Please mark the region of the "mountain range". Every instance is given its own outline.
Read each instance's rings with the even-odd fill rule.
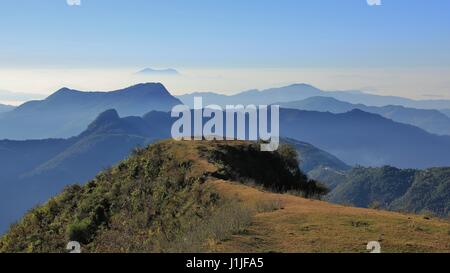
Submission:
[[[346,113],[334,114],[327,112],[316,112],[281,108],[280,113],[280,132],[281,136],[305,141],[336,156],[349,165],[377,166],[390,165],[402,168],[424,168],[446,166],[450,165],[450,136],[440,136],[432,134],[413,126],[392,121],[376,114],[369,113],[356,109]]]
[[[170,129],[174,120],[168,113],[153,111],[141,117],[128,117],[120,118],[116,110],[107,110],[99,115],[80,135],[66,139],[29,140],[22,141],[0,140],[0,165],[3,170],[0,174],[0,233],[10,223],[34,205],[44,201],[61,190],[68,185],[85,181],[94,177],[96,173],[115,164],[124,159],[136,148],[143,147],[160,139],[170,138]],[[332,155],[307,143],[291,139],[283,141],[294,146],[298,152],[301,162],[300,166],[305,172],[324,166],[339,169],[349,169],[347,165]]]
[[[337,113],[344,113],[355,109],[359,109],[366,112],[377,114],[401,123],[410,124],[426,130],[431,133],[443,135],[450,135],[450,117],[437,110],[409,108],[403,106],[389,105],[380,107],[374,106],[368,106],[361,104],[353,104],[335,99],[331,97],[311,97],[304,100],[281,103],[278,103],[281,107],[304,110]]]
[[[184,104],[192,106],[194,96],[199,96],[203,97],[204,105],[215,104],[223,106],[227,104],[235,105],[239,104],[250,105],[248,104],[265,105],[302,100],[312,97],[322,96],[323,97],[329,97],[355,104],[362,104],[370,106],[376,106],[397,105],[414,108],[423,109],[450,109],[450,100],[414,100],[406,98],[393,96],[383,96],[370,94],[359,91],[324,91],[308,84],[294,84],[285,87],[273,88],[262,90],[251,90],[228,96],[210,92],[199,92],[178,96],[178,97]]]
[[[44,100],[38,101],[31,101],[23,104],[12,111],[0,114],[0,139],[13,139],[17,140],[32,139],[59,138],[65,138],[75,136],[79,134],[102,112],[109,109],[116,109],[121,116],[141,116],[152,110],[163,111],[170,111],[172,107],[182,103],[172,96],[162,84],[156,83],[149,83],[135,85],[124,89],[108,92],[85,92],[64,88],[60,89]]]
[[[175,119],[167,112],[173,106],[181,103],[161,85],[152,83],[138,85],[109,93],[99,92],[83,92],[67,89],[62,89],[42,101],[29,102],[13,110],[0,115],[1,134],[15,134],[20,137],[16,140],[1,140],[0,146],[0,230],[5,230],[8,224],[15,220],[28,209],[55,194],[67,185],[88,180],[94,177],[96,173],[115,164],[128,156],[133,149],[147,145],[159,139],[170,138],[171,127]],[[438,136],[414,126],[397,122],[379,115],[356,109],[342,113],[321,112],[282,108],[280,112],[280,135],[299,152],[300,168],[314,179],[326,181],[332,191],[344,188],[348,181],[347,173],[351,172],[351,166],[360,165],[371,167],[390,165],[400,168],[425,168],[450,166],[450,136]],[[415,209],[413,200],[423,198],[427,191],[412,191],[401,205],[411,210]],[[335,112],[346,110],[347,104],[333,102],[324,106]],[[23,138],[46,138],[39,140],[19,140]],[[252,96],[260,91],[248,91],[247,95]],[[446,184],[440,184],[439,188],[447,189]],[[359,182],[348,188],[353,189]],[[69,137],[51,138],[65,135]],[[395,181],[395,171],[391,181]],[[445,181],[446,176],[438,176]],[[309,87],[312,93],[316,89]]]
[[[417,127],[393,121],[384,117],[357,109],[348,112],[336,114],[328,112],[306,111],[294,109],[280,109],[280,132],[281,136],[307,142],[338,157],[349,165],[377,166],[390,165],[402,168],[424,168],[446,166],[450,164],[450,137],[431,134]],[[108,109],[116,109],[120,116],[141,116],[153,110],[164,111],[158,114],[160,119],[154,123],[164,127],[163,136],[170,137],[171,120],[167,112],[175,105],[180,104],[179,100],[170,95],[163,85],[154,83],[137,85],[122,90],[111,92],[83,92],[66,89],[62,89],[42,101],[33,101],[0,115],[0,138],[9,138],[19,140],[27,139],[66,138],[78,135],[102,112]],[[335,104],[333,100],[333,105],[319,104],[315,108],[322,106],[333,111],[350,109],[354,105]],[[407,116],[408,109],[399,108],[396,117]],[[360,106],[371,111],[377,111],[380,109]],[[309,87],[310,92],[316,92],[314,87]],[[249,91],[248,94],[261,93],[256,91]],[[384,115],[390,114],[384,111]]]

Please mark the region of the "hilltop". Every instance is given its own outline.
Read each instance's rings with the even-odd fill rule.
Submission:
[[[319,252],[328,251],[364,252],[367,241],[380,240],[384,250],[390,252],[405,251],[409,252],[424,251],[440,252],[450,250],[450,224],[445,221],[421,216],[339,206],[311,199],[321,197],[327,190],[319,183],[306,177],[298,167],[297,155],[292,147],[284,145],[276,152],[270,153],[260,152],[258,144],[244,141],[186,142],[163,141],[143,149],[137,149],[130,158],[103,172],[83,186],[75,185],[69,187],[43,205],[31,210],[0,239],[0,252],[64,252],[68,240],[80,241],[85,252]]]

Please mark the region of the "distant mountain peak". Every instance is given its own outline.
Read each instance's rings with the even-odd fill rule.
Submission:
[[[355,108],[343,114],[349,114],[347,115],[351,118],[359,118],[369,120],[384,120],[393,121],[389,119],[383,117],[379,114],[367,112],[357,108]]]
[[[100,115],[96,118],[95,122],[99,122],[101,123],[107,121],[115,121],[120,119],[118,112],[114,109],[110,109],[98,114]]]
[[[118,112],[114,109],[109,109],[99,114],[97,118],[90,124],[89,123],[88,129],[81,134],[82,135],[87,135],[99,130],[101,130],[101,128],[105,128],[120,121],[120,118]]]
[[[167,90],[163,84],[155,82],[149,82],[145,83],[141,83],[137,84],[118,90],[106,92],[90,92],[80,91],[64,87],[60,89],[48,97],[47,99],[53,100],[56,99],[64,99],[69,96],[81,94],[79,95],[88,95],[93,93],[102,94],[104,95],[117,93],[131,95],[146,95],[146,94],[167,96],[171,96],[170,92]]]
[[[310,84],[304,83],[295,83],[288,86],[289,87],[293,87],[300,88],[298,87],[306,88],[317,89],[317,88]]]
[[[145,88],[155,88],[155,87],[164,89],[166,90],[165,86],[161,83],[157,82],[148,82],[144,83],[139,83],[126,88],[125,89]]]
[[[57,100],[64,99],[73,95],[76,95],[82,93],[82,91],[79,91],[65,87],[63,87],[52,94],[45,99],[48,100]]]
[[[172,68],[162,69],[144,68],[136,73],[136,74],[143,75],[162,75],[173,76],[180,75],[180,73],[176,70]]]
[[[356,108],[351,110],[347,113],[350,113],[356,115],[374,115],[374,114],[366,112],[360,109]]]
[[[79,92],[79,91],[72,89],[71,89],[67,87],[62,87],[64,88],[61,88],[54,93],[55,94],[65,94],[70,93]]]

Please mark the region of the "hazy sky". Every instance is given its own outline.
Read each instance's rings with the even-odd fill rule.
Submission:
[[[81,6],[69,6],[65,0],[2,0],[0,8],[0,89],[18,92],[49,93],[62,86],[93,90],[110,90],[140,81],[160,80],[176,93],[191,91],[208,91],[235,92],[243,89],[268,87],[296,82],[306,82],[328,89],[365,89],[372,92],[418,98],[431,97],[450,97],[450,0],[382,0],[382,6],[369,6],[365,0],[130,0],[81,0]],[[144,79],[133,77],[131,73],[145,67],[163,68],[172,67],[182,71],[183,77],[163,79]]]

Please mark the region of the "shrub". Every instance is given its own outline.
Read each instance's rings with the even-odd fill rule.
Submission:
[[[91,220],[86,218],[81,221],[77,221],[69,225],[67,230],[68,236],[71,241],[75,241],[79,242],[83,244],[88,244],[91,240],[93,235],[92,232],[92,224]]]
[[[308,198],[311,197],[322,196],[328,192],[326,187],[314,180],[309,180],[305,174],[299,169],[297,152],[290,146],[283,144],[277,152],[262,152],[257,144],[235,146],[231,145],[218,145],[217,149],[211,150],[208,156],[210,160],[216,163],[221,168],[214,174],[217,178],[236,180],[244,183],[250,181],[267,189],[277,192],[297,191],[302,192],[302,195]]]

